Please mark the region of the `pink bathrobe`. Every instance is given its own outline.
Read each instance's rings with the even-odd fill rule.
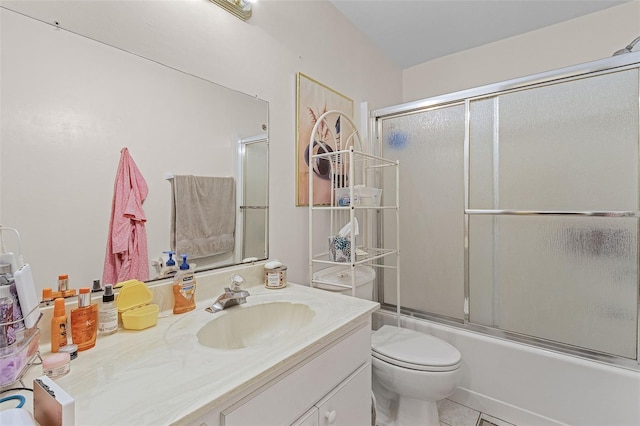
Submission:
[[[132,279],[149,280],[149,273],[146,232],[145,227],[146,217],[142,208],[143,203],[148,193],[148,188],[145,180],[125,146],[121,151],[121,156],[115,181],[111,215],[103,275],[103,284],[113,284]]]

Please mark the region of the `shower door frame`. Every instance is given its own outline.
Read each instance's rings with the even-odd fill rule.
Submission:
[[[243,263],[252,258],[265,259],[269,258],[269,193],[268,189],[269,179],[268,171],[269,155],[269,139],[267,134],[263,133],[250,137],[243,138],[237,141],[236,158],[236,174],[238,181],[236,185],[236,202],[237,206],[236,221],[236,232],[238,240],[242,242],[242,246],[235,255],[236,263]],[[247,152],[251,146],[256,146],[263,143],[266,147],[266,152],[267,172],[263,182],[266,189],[264,205],[247,204],[247,176],[249,169]],[[263,249],[263,256],[258,256],[246,253],[247,249],[246,239],[249,234],[248,217],[249,211],[265,211],[264,222],[264,233],[262,237],[265,243]]]
[[[640,371],[640,281],[637,285],[636,317],[636,358],[632,359],[620,356],[607,354],[557,342],[470,322],[469,313],[469,215],[532,215],[619,217],[640,217],[640,205],[636,211],[534,211],[500,210],[482,210],[469,208],[470,116],[470,105],[471,101],[524,90],[631,69],[640,69],[640,51],[573,66],[443,95],[371,111],[370,115],[371,127],[374,133],[372,137],[377,143],[378,153],[383,151],[382,130],[382,120],[412,114],[461,103],[465,104],[465,135],[463,152],[464,162],[464,299],[463,304],[464,320],[402,307],[400,311],[404,315],[477,332],[494,337],[529,345],[633,370]],[[384,310],[397,311],[397,306],[384,302],[384,285],[380,276],[377,280],[378,300]],[[378,237],[383,238],[383,229],[381,221],[378,225]],[[636,238],[640,246],[640,234]]]

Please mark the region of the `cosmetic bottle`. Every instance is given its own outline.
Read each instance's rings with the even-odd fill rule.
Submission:
[[[78,300],[78,307],[71,310],[71,327],[73,343],[78,346],[78,351],[86,350],[95,346],[98,324],[98,306],[95,304],[91,304],[90,291],[90,287],[84,287],[79,289]]]
[[[69,278],[67,274],[63,274],[65,275],[59,275],[58,278],[58,292],[60,292],[61,296],[65,298],[68,297],[73,296],[76,294],[76,290],[69,287]]]
[[[177,274],[175,275],[173,287],[174,299],[174,303],[173,314],[179,314],[184,313],[195,309],[195,298],[196,282],[194,273],[195,265],[191,266],[187,263],[187,254],[183,255],[183,261]]]
[[[54,302],[54,307],[53,316],[51,320],[51,352],[57,353],[61,347],[67,345],[67,319],[65,307],[65,300],[62,298],[56,298]]]
[[[24,322],[16,285],[15,280],[11,273],[6,273],[0,274],[0,285],[7,285],[10,290],[10,296],[13,301],[13,318],[14,324],[13,324],[16,335],[16,340],[19,340],[22,333],[24,333],[25,326]],[[2,268],[0,265],[0,271]]]
[[[68,281],[68,276],[69,275],[65,274],[63,275],[59,275],[58,278],[58,291],[62,293],[63,292],[68,290],[69,280]]]
[[[59,349],[58,353],[68,353],[70,356],[70,360],[73,360],[77,358],[78,354],[78,350],[77,345],[73,344],[69,344],[64,346],[63,346]]]
[[[42,293],[42,298],[41,303],[43,303],[47,305],[49,305],[53,302],[54,298],[53,296],[53,292],[51,288],[43,288]]]
[[[113,292],[113,284],[106,284],[105,286],[101,304],[98,311],[98,333],[101,335],[110,335],[116,333],[118,329],[118,308],[115,302],[115,298]]]
[[[16,332],[14,324],[14,317],[13,308],[14,302],[11,294],[9,285],[0,285],[0,349],[12,345],[16,340]]]

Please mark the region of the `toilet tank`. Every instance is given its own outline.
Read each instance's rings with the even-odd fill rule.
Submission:
[[[314,283],[315,287],[321,289],[340,293],[351,296],[352,292],[351,286],[352,284],[351,270],[349,266],[343,266],[339,265],[321,270],[313,274],[313,279],[323,281]],[[355,266],[356,297],[368,300],[373,300],[373,287],[376,274],[375,270],[371,267],[363,265]],[[333,284],[339,284],[349,286],[349,288],[341,287]]]

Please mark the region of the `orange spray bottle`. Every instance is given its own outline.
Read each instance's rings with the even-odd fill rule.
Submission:
[[[61,347],[67,345],[67,317],[65,307],[65,302],[64,298],[56,298],[54,302],[54,307],[53,316],[51,320],[51,352],[58,352]]]

